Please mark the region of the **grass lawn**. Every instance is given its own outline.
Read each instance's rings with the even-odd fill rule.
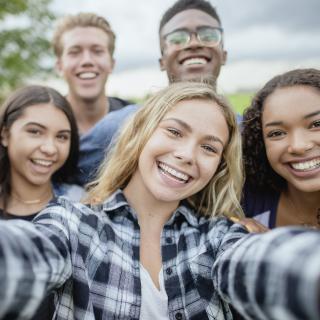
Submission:
[[[238,114],[243,114],[244,109],[245,109],[250,105],[252,98],[254,95],[254,93],[233,93],[235,94],[230,94],[226,95],[228,100]],[[133,98],[127,99],[133,103],[136,103],[141,105],[144,103],[148,96],[146,96],[142,98]]]
[[[243,114],[243,111],[250,105],[252,98],[254,95],[254,93],[237,93],[233,94],[227,95],[227,97],[232,106],[233,106],[235,111],[239,114]]]

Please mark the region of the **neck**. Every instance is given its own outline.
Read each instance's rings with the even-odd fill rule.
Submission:
[[[303,192],[292,187],[293,186],[288,186],[288,190],[285,193],[286,195],[301,212],[304,212],[304,215],[309,216],[307,215],[313,216],[315,211],[320,208],[320,191],[312,192]]]
[[[109,104],[107,96],[104,94],[95,99],[89,100],[91,99],[85,100],[80,98],[76,96],[69,92],[67,99],[71,106],[75,116],[78,127],[80,133],[83,134],[90,130],[93,126],[107,114],[109,110]]]
[[[302,192],[294,188],[289,186],[287,191],[282,192],[280,200],[280,208],[282,213],[277,219],[280,225],[302,225],[310,227],[320,228],[320,196],[319,192]]]
[[[149,190],[147,190],[145,186],[138,183],[136,183],[135,175],[134,175],[124,190],[126,198],[130,205],[135,211],[137,213],[138,219],[140,225],[149,225],[153,228],[159,228],[161,229],[170,218],[178,206],[180,202],[168,202],[160,200],[155,198]]]
[[[18,216],[26,216],[41,211],[53,197],[53,194],[51,184],[47,186],[41,186],[41,188],[33,189],[26,190],[22,188],[15,188],[13,187],[10,195],[6,210],[11,213]]]

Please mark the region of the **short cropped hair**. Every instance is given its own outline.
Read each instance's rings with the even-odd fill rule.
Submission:
[[[54,34],[52,41],[52,45],[56,56],[59,57],[62,55],[63,49],[61,39],[64,33],[77,27],[94,27],[100,29],[105,32],[108,36],[109,39],[108,48],[112,57],[114,52],[115,46],[115,35],[108,21],[104,18],[93,13],[80,13],[75,15],[68,15],[64,17],[59,20],[56,28]]]
[[[201,0],[179,0],[173,4],[174,5],[169,8],[168,8],[161,18],[159,28],[159,32],[160,32],[164,25],[176,15],[181,12],[186,10],[193,9],[199,10],[202,11],[211,16],[219,22],[219,25],[221,25],[221,21],[216,10],[211,4],[209,1]]]

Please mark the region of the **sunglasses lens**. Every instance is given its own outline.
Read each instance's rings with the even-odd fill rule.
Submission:
[[[166,38],[167,43],[171,45],[185,45],[189,40],[189,35],[187,32],[183,31],[176,31],[167,35]]]
[[[199,38],[202,43],[205,43],[213,45],[220,43],[222,36],[221,32],[219,29],[209,28],[202,28],[197,32]]]

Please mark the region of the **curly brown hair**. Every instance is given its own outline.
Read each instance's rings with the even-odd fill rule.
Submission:
[[[309,86],[320,90],[320,70],[311,68],[307,69],[296,69],[276,76],[266,83],[262,89],[258,91],[253,99],[251,104],[244,114],[243,119],[242,143],[243,149],[244,165],[247,184],[254,188],[262,190],[274,190],[280,192],[286,188],[286,181],[272,169],[267,158],[262,129],[262,116],[264,105],[266,98],[279,88],[289,87],[301,85]]]

